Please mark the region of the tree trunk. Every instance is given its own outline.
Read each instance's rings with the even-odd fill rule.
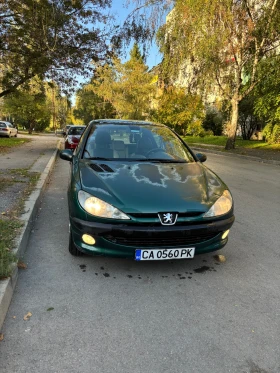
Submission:
[[[239,102],[238,98],[234,97],[232,98],[231,105],[232,109],[231,118],[230,128],[228,132],[228,137],[227,142],[225,148],[227,150],[234,149],[235,147],[235,142],[237,127],[238,123],[239,107]]]

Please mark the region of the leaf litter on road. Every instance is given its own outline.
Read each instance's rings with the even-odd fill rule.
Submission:
[[[32,314],[33,313],[29,312],[22,318],[26,321],[29,320],[32,315]]]

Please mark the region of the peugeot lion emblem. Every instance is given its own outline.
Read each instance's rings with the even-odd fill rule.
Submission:
[[[176,222],[178,214],[173,212],[168,212],[164,213],[159,213],[158,215],[162,225],[174,225]]]

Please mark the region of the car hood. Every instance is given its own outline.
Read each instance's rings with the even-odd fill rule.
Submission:
[[[190,163],[167,164],[163,163],[125,163],[113,161],[107,162],[98,162],[94,161],[80,160],[79,169],[80,173],[81,187],[83,190],[109,203],[127,213],[151,213],[168,211],[177,212],[195,211],[204,212],[208,209],[223,192],[226,188],[225,184],[210,170],[205,166],[198,162]]]

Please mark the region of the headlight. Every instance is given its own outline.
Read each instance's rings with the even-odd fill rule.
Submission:
[[[78,193],[78,199],[80,204],[85,211],[92,215],[104,218],[117,219],[125,219],[129,220],[130,218],[125,214],[113,206],[96,197],[93,196],[86,192],[80,190]]]
[[[209,211],[204,214],[203,216],[206,217],[213,217],[223,215],[227,213],[231,210],[232,206],[232,198],[230,192],[227,190],[225,190],[222,195],[212,206],[209,210]]]

